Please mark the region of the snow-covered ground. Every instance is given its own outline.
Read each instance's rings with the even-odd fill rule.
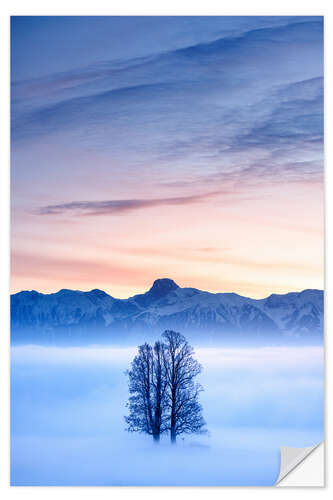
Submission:
[[[321,347],[269,347],[246,349],[199,348],[195,354],[204,367],[200,380],[205,389],[201,398],[210,435],[179,438],[177,447],[171,447],[166,436],[159,446],[154,445],[149,436],[127,434],[123,417],[126,413],[127,383],[124,373],[136,348],[90,347],[57,348],[33,345],[12,347],[11,430],[11,481],[13,485],[269,485],[274,483],[279,473],[279,447],[283,445],[300,447],[313,445],[323,439],[323,351]]]

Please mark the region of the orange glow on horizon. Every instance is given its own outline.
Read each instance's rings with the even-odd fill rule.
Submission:
[[[38,216],[34,214],[20,213],[14,216],[26,220],[25,227],[31,238],[26,238],[24,228],[16,235],[14,223],[12,262],[12,293],[28,288],[48,293],[64,288],[87,290],[100,288],[115,297],[124,298],[147,291],[156,278],[169,277],[183,287],[192,287],[213,292],[233,292],[256,298],[262,298],[274,293],[283,293],[311,288],[323,288],[323,213],[321,189],[294,185],[288,187],[283,193],[277,189],[271,190],[269,197],[262,195],[250,200],[237,198],[233,203],[223,204],[223,195],[191,205],[148,208],[117,216],[108,215],[91,217],[57,216]]]

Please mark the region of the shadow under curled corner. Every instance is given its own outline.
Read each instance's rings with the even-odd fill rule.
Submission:
[[[320,442],[313,446],[301,448],[281,446],[280,474],[274,486],[287,487],[300,487],[304,486],[315,487],[324,487],[324,442]]]

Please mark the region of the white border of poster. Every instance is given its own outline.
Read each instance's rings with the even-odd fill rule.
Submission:
[[[248,499],[262,500],[271,495],[281,495],[287,499],[306,499],[313,495],[316,499],[330,494],[330,478],[327,474],[331,464],[329,453],[329,434],[328,423],[332,402],[329,398],[329,379],[333,371],[330,365],[328,353],[330,342],[329,338],[331,324],[329,284],[333,267],[329,265],[329,256],[332,252],[332,228],[333,200],[333,182],[329,173],[329,149],[331,100],[329,90],[332,86],[329,61],[332,57],[333,18],[330,11],[333,5],[331,1],[281,0],[275,3],[264,1],[243,1],[223,2],[215,0],[207,0],[203,2],[195,2],[187,0],[170,0],[166,2],[158,2],[150,0],[124,0],[120,2],[109,0],[90,2],[59,0],[55,3],[38,0],[23,1],[13,0],[1,4],[0,48],[1,52],[1,129],[0,210],[1,234],[0,285],[1,289],[0,312],[0,378],[1,400],[0,443],[0,490],[2,499],[32,498],[37,499],[71,499],[130,498],[149,500],[157,496],[162,500],[172,497],[195,500],[204,497],[220,499],[224,495],[231,500],[239,498],[244,495]],[[188,487],[158,488],[136,487],[67,487],[9,487],[9,275],[10,271],[9,244],[10,229],[9,220],[9,189],[10,181],[9,170],[10,162],[9,133],[10,90],[9,83],[9,15],[325,15],[325,121],[326,155],[325,175],[326,179],[326,239],[325,243],[326,263],[326,326],[325,339],[326,361],[325,447],[308,457],[304,462],[303,466],[296,469],[290,474],[297,475],[297,484],[304,487],[294,488],[295,484],[285,484],[283,488],[262,487],[242,488],[237,487],[209,488]],[[325,487],[306,487],[309,477],[308,460],[312,460],[311,471],[318,470],[317,478],[323,473],[323,455],[325,459]]]

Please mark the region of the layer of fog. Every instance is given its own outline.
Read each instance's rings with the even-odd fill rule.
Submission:
[[[189,436],[178,440],[177,447],[170,447],[167,435],[158,447],[152,443],[149,436],[126,433],[123,417],[126,413],[127,381],[124,373],[135,352],[135,348],[87,347],[58,348],[33,345],[12,347],[11,394],[11,484],[46,485],[267,485],[274,483],[279,473],[279,446],[312,446],[323,439],[323,351],[321,347],[268,347],[249,349],[198,348],[195,355],[205,368],[199,380],[206,390],[200,395],[210,436]]]

